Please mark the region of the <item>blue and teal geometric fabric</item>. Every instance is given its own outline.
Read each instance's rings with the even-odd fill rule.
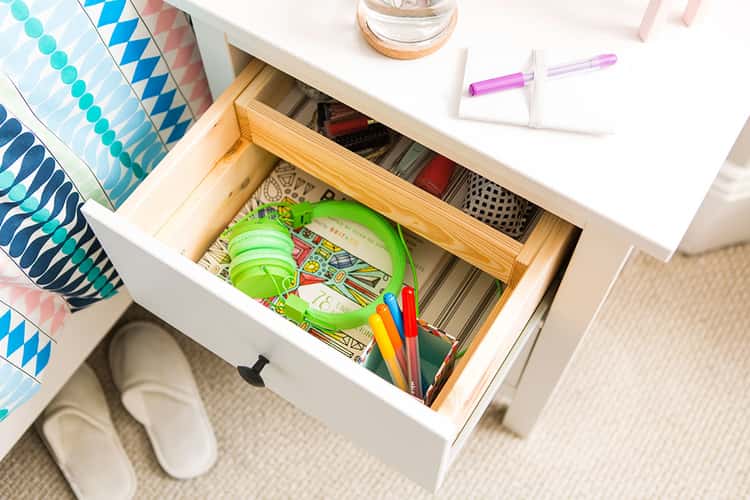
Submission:
[[[113,295],[121,284],[120,279],[80,211],[85,199],[70,178],[36,135],[0,104],[0,200],[7,200],[0,204],[0,250],[13,260],[32,282],[41,288],[62,295],[74,309],[84,307],[97,300]]]
[[[6,295],[0,301],[0,307],[6,311],[0,316],[0,421],[6,417],[8,413],[22,404],[37,392],[40,386],[40,379],[49,362],[53,345],[55,341],[23,314],[8,304]]]
[[[122,282],[80,211],[83,203],[90,198],[112,209],[119,207],[185,133],[212,101],[194,34],[186,16],[161,0],[0,0],[0,421],[39,390],[41,379],[54,354],[57,334],[69,313],[116,294]]]
[[[0,46],[9,49],[0,54],[0,65],[15,83],[41,121],[87,163],[99,179],[113,205],[118,207],[183,135],[195,117],[164,56],[131,3],[126,0],[82,0],[82,4],[75,0],[0,0]]]
[[[0,421],[4,420],[10,412],[24,403],[34,395],[40,389],[40,382],[15,366],[8,361],[0,357]]]

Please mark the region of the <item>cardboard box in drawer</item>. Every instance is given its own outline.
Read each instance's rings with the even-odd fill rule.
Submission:
[[[452,372],[457,358],[458,340],[420,319],[418,323],[418,333],[420,356],[420,364],[425,405],[430,406]],[[356,361],[388,382],[392,383],[388,370],[376,343],[373,338]]]

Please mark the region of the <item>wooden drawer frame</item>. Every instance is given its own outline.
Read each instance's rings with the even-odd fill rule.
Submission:
[[[428,488],[437,488],[446,471],[453,443],[476,422],[475,410],[488,400],[488,391],[507,364],[520,335],[572,247],[578,230],[550,213],[543,214],[523,245],[325,138],[273,109],[295,85],[292,78],[255,59],[115,214],[91,202],[83,209],[135,299],[234,364],[252,364],[252,356],[233,352],[229,334],[214,334],[223,338],[208,338],[206,332],[196,333],[179,316],[178,309],[162,307],[156,289],[165,285],[148,287],[148,276],[136,276],[134,259],[143,259],[144,269],[151,269],[156,278],[162,270],[178,286],[203,286],[202,297],[220,298],[262,326],[265,344],[275,339],[290,343],[359,387],[375,396],[362,404],[380,401],[405,419],[402,429],[424,427],[424,436],[413,430],[414,445],[422,445],[424,452],[437,454],[426,466],[409,465],[420,452],[403,451],[404,456],[392,456],[377,443],[377,436],[362,438],[359,442]],[[333,358],[322,343],[310,344],[306,335],[293,338],[295,326],[269,318],[266,310],[225,283],[207,281],[193,262],[198,260],[275,165],[277,155],[492,275],[508,285],[430,409],[418,404],[381,380],[373,380],[346,359]],[[342,423],[314,405],[287,398],[337,429]],[[297,394],[286,385],[276,392]]]

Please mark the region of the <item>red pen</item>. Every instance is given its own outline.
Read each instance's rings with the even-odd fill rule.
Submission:
[[[410,394],[420,399],[423,399],[421,376],[420,358],[418,336],[418,329],[416,317],[416,306],[414,293],[414,289],[409,286],[405,286],[402,290],[402,305],[407,364],[407,380]]]
[[[382,318],[385,328],[395,352],[395,354],[403,373],[407,373],[407,368],[406,359],[404,354],[403,343],[398,331],[396,324],[387,305],[385,304],[379,304],[376,308],[376,313]]]
[[[334,121],[330,120],[325,122],[324,127],[325,125],[326,132],[329,137],[335,137],[356,132],[365,129],[370,125],[377,123],[376,121],[363,116],[355,118],[348,119],[341,121]]]

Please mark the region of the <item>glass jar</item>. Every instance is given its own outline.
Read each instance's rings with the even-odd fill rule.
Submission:
[[[456,0],[360,0],[360,8],[363,12],[369,29],[377,36],[385,41],[408,46],[416,46],[428,44],[443,33],[450,25],[456,10]]]

